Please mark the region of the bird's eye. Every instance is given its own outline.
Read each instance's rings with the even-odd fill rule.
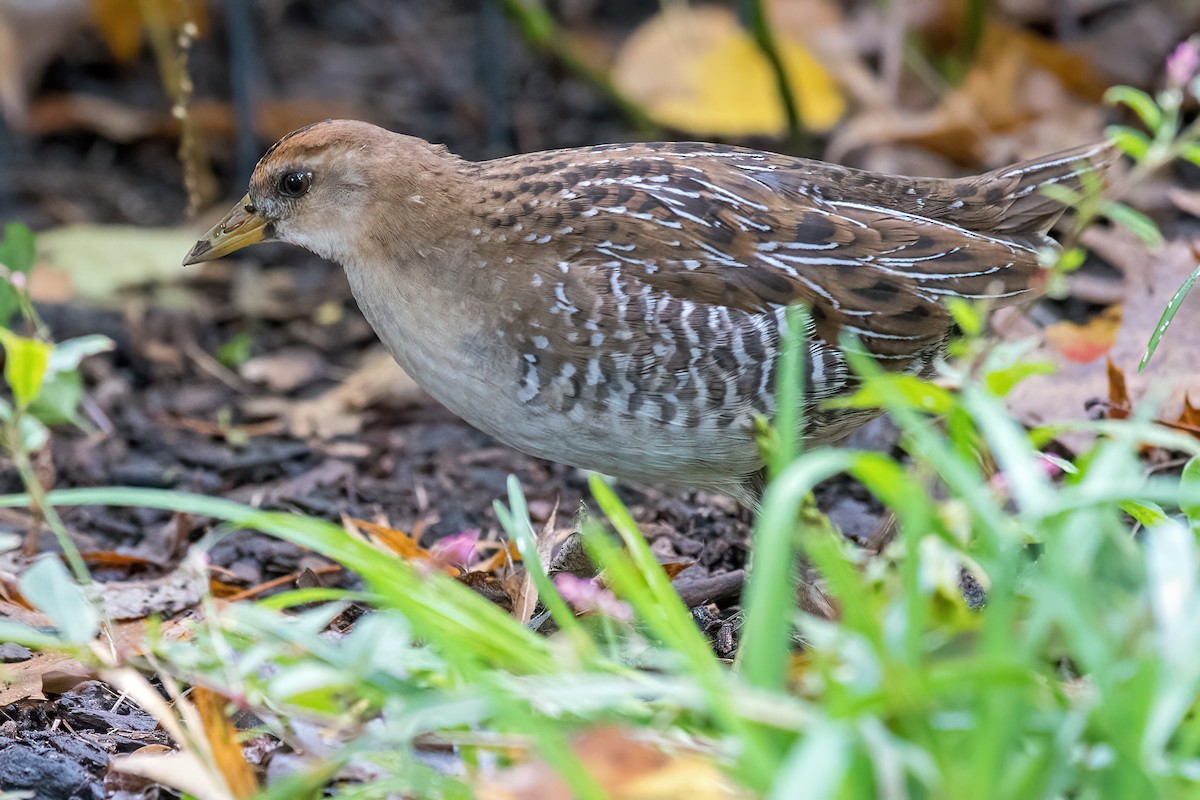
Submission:
[[[305,194],[309,190],[312,179],[312,172],[290,172],[283,175],[279,183],[279,190],[281,194],[290,197],[299,197]]]

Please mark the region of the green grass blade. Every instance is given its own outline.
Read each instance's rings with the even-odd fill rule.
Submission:
[[[351,537],[339,526],[326,521],[282,512],[266,512],[223,499],[165,490],[119,487],[56,490],[47,496],[51,505],[95,505],[136,506],[211,517],[281,538],[320,553],[359,573],[377,594],[379,600],[401,611],[412,623],[419,635],[437,644],[448,658],[473,658],[519,672],[550,672],[557,668],[548,642],[516,621],[503,610],[457,581],[436,573],[423,575],[406,562],[385,556],[366,542]],[[27,495],[0,496],[0,507],[23,507],[29,504]]]
[[[785,688],[788,660],[791,648],[791,628],[796,606],[795,577],[797,568],[798,538],[804,535],[803,531],[797,532],[799,512],[804,499],[816,484],[850,468],[856,455],[851,451],[836,449],[823,449],[804,454],[769,485],[764,496],[763,507],[755,523],[749,577],[745,594],[746,620],[739,652],[740,673],[748,684],[756,688],[781,691]]]
[[[795,458],[801,449],[804,424],[803,400],[805,393],[804,355],[806,348],[805,332],[811,323],[807,310],[799,305],[787,308],[787,327],[778,361],[776,381],[776,410],[773,425],[776,432],[775,445],[769,456],[769,473],[772,478],[778,476]]]
[[[1200,277],[1200,264],[1198,264],[1170,299],[1157,325],[1150,338],[1138,368],[1139,372],[1145,369],[1182,304],[1190,291]]]
[[[518,479],[510,474],[507,481],[509,500],[508,507],[496,500],[494,509],[504,529],[517,545],[526,571],[530,575],[542,601],[561,631],[571,639],[579,655],[583,658],[596,656],[596,646],[579,623],[574,613],[560,595],[547,574],[541,562],[537,541],[529,518],[525,498]]]

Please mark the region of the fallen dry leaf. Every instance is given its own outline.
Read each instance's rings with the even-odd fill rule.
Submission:
[[[424,391],[399,366],[385,350],[377,349],[367,355],[357,369],[341,383],[314,399],[295,403],[287,411],[289,431],[299,438],[314,438],[326,439],[358,433],[363,423],[361,412],[385,402],[397,405],[406,405],[420,402],[425,396]]]
[[[1171,296],[1195,267],[1194,243],[1184,240],[1170,241],[1153,252],[1127,231],[1094,228],[1085,234],[1083,242],[1124,274],[1125,289],[1121,323],[1111,347],[1089,362],[1074,360],[1050,338],[1028,357],[1047,359],[1056,365],[1057,373],[1032,377],[1020,383],[1008,397],[1009,407],[1022,422],[1031,425],[1086,419],[1089,402],[1109,398],[1110,381],[1105,360],[1099,356],[1106,355],[1126,379],[1128,400],[1134,409],[1148,396],[1162,403],[1159,419],[1174,420],[1182,415],[1185,395],[1200,396],[1200,348],[1196,348],[1194,319],[1200,318],[1200,292],[1191,293],[1178,311],[1175,323],[1165,334],[1153,358],[1143,373],[1136,370],[1149,340]],[[1076,449],[1086,445],[1090,439],[1071,434],[1065,437],[1069,446]]]
[[[679,797],[694,800],[726,800],[749,797],[749,793],[734,784],[707,759],[694,752],[667,752],[663,748],[635,739],[633,734],[620,728],[610,726],[593,729],[573,738],[572,748],[583,765],[608,796],[617,800],[674,800]],[[551,767],[541,762],[530,762],[483,776],[476,787],[479,800],[569,800],[574,796],[566,784]]]
[[[72,657],[61,653],[35,652],[32,657],[24,661],[0,665],[0,708],[25,699],[45,699],[45,692],[60,693],[87,679],[89,674],[85,667]],[[67,688],[62,688],[67,682],[59,678],[67,675],[75,675]]]
[[[303,387],[320,377],[327,367],[325,360],[311,348],[294,346],[283,348],[275,352],[252,358],[244,363],[239,370],[241,376],[251,382],[265,385],[269,389],[276,392],[291,392]]]
[[[786,117],[771,65],[732,11],[716,6],[669,5],[633,32],[621,48],[612,72],[615,84],[663,125],[697,134],[713,136],[776,135],[786,132]],[[805,128],[817,131],[829,130],[845,112],[845,102],[838,86],[817,60],[797,42],[782,37],[776,43]]]
[[[32,274],[30,290],[34,300],[51,302],[69,299],[86,300],[101,306],[124,307],[128,301],[127,290],[146,285],[179,281],[186,276],[180,264],[182,254],[191,248],[200,234],[199,226],[154,229],[146,227],[84,224],[49,230],[38,235],[38,262]]]
[[[226,784],[233,796],[240,799],[253,796],[258,788],[257,778],[245,758],[238,740],[238,732],[226,710],[228,703],[225,697],[203,686],[196,686],[191,693],[191,699],[202,721],[205,735],[212,752],[215,764],[224,778]]]
[[[108,616],[115,620],[138,620],[154,615],[169,616],[196,606],[207,587],[208,578],[206,574],[189,566],[191,562],[186,559],[180,567],[161,577],[143,580],[113,581],[100,584],[100,597]]]
[[[144,710],[153,716],[181,750],[169,753],[140,751],[126,756],[116,756],[109,762],[111,770],[140,776],[193,795],[201,800],[237,800],[226,785],[223,776],[214,766],[215,760],[200,714],[189,698],[180,694],[172,681],[168,679],[163,684],[170,694],[171,702],[167,701],[143,675],[129,666],[102,670],[101,678],[115,689],[128,696]]]
[[[844,17],[842,6],[832,0],[774,0],[767,3],[768,15],[774,33],[804,45],[861,109],[876,109],[888,106],[892,102],[888,91],[878,76],[865,64],[853,35],[853,27]]]
[[[889,143],[915,144],[948,157],[962,165],[998,165],[1044,149],[1064,146],[1064,141],[1082,142],[1098,138],[1105,118],[1096,102],[1106,85],[1094,75],[1087,61],[1049,40],[992,20],[986,27],[976,56],[964,79],[943,97],[934,109],[918,111],[889,107],[860,114],[836,131],[825,154],[831,160],[843,160],[849,152],[868,146]],[[1001,134],[1013,135],[1019,141],[1006,143]],[[1037,130],[1042,123],[1050,126],[1050,132]]]
[[[1047,327],[1044,332],[1044,338],[1068,360],[1087,363],[1100,358],[1111,349],[1116,340],[1122,321],[1122,310],[1120,305],[1113,305],[1083,324],[1064,321],[1053,324]]]
[[[342,519],[343,525],[351,535],[358,533],[366,536],[367,540],[380,549],[398,556],[404,560],[425,563],[453,577],[463,573],[459,567],[441,562],[434,554],[417,544],[413,536],[387,526],[343,515]]]

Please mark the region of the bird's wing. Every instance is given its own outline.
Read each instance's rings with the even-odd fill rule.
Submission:
[[[680,301],[762,314],[799,302],[809,305],[820,338],[835,344],[844,330],[858,335],[871,353],[898,368],[943,342],[950,325],[945,298],[984,299],[1001,305],[1037,291],[1040,277],[1039,250],[1054,243],[1043,234],[1064,208],[1038,191],[1050,182],[1077,189],[1101,149],[1084,149],[958,181],[890,177],[754,150],[695,143],[661,143],[550,152],[489,163],[494,176],[506,180],[513,190],[492,195],[505,214],[490,220],[506,247],[525,263],[546,268],[547,284],[568,295],[646,286]]]

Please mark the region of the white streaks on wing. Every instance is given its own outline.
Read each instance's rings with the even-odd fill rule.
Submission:
[[[719,250],[705,242],[697,241],[696,245],[717,259],[719,264],[723,266],[742,267],[748,267],[745,263],[738,261],[728,254]]]
[[[1021,165],[1008,170],[1000,175],[1001,178],[1008,178],[1041,171],[1072,162],[1082,162],[1086,163],[1088,159],[1101,151],[1104,147],[1098,147],[1083,153],[1075,153],[1069,156],[1052,161],[1043,161],[1028,165]],[[1070,174],[1077,175],[1094,168],[1089,164],[1085,169],[1078,170]]]
[[[771,256],[762,253],[758,253],[757,258],[764,263],[770,266],[780,270],[792,277],[797,277],[797,270],[793,267]]]
[[[776,253],[774,257],[790,263],[812,266],[858,266],[871,261],[872,257],[865,257],[861,259],[853,259],[829,257],[822,257],[802,256],[780,253]]]
[[[764,205],[745,198],[724,187],[706,180],[694,178],[695,182],[706,187],[716,194],[717,198],[731,204],[736,208],[740,208],[744,205],[762,211],[769,211],[768,207]]]
[[[764,232],[771,231],[772,227],[769,225],[757,223],[742,215],[738,214],[734,214],[732,219],[737,223],[739,228],[743,231],[748,231],[752,229]]]
[[[990,236],[942,221],[883,207],[846,201],[831,201],[830,205],[876,213],[907,221],[920,226],[934,226],[953,231],[965,238],[994,243],[1006,248],[1011,252],[1018,250],[1036,253],[1036,249],[1013,240],[999,238]]]
[[[926,286],[922,287],[923,291],[933,294],[942,295],[955,296],[970,299],[1001,299],[1016,296],[1030,291],[1032,287],[1023,288],[1008,292],[1000,293],[971,293],[949,289],[943,289]]]
[[[795,276],[812,291],[825,299],[836,309],[841,309],[841,303],[837,298],[818,284],[802,274]]]
[[[923,334],[911,335],[889,334],[870,330],[850,325],[844,325],[843,330],[849,331],[861,337],[892,340],[911,341],[920,340],[927,337]]]
[[[963,246],[956,246],[948,250],[941,251],[925,256],[887,258],[880,258],[878,261],[889,264],[912,263],[935,260],[963,250]]]
[[[789,242],[768,241],[757,244],[755,249],[764,252],[773,252],[778,249],[795,250],[826,250],[836,248],[840,246],[837,242],[815,243],[797,241]]]

